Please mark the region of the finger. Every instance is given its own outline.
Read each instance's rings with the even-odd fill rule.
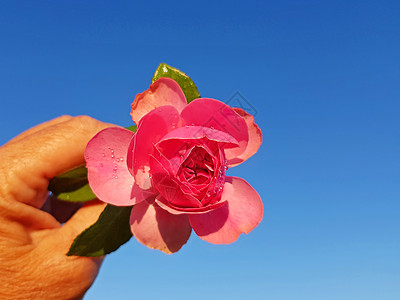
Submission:
[[[81,299],[86,290],[91,286],[97,274],[104,257],[88,257],[68,256],[66,255],[73,241],[79,233],[96,221],[98,217],[105,205],[96,200],[85,204],[82,208],[78,210],[72,218],[62,226],[53,230],[41,231],[36,231],[33,235],[34,250],[28,254],[28,269],[34,278],[43,280],[43,286],[49,286],[54,293],[53,297],[38,297],[41,299]],[[51,271],[51,276],[46,276],[48,271]]]
[[[43,129],[51,126],[56,124],[63,123],[63,122],[71,120],[73,118],[72,116],[64,115],[40,124],[33,127],[25,131],[14,138],[7,143],[8,144],[20,141],[20,140],[25,138],[30,135],[35,133]]]
[[[83,207],[78,210],[65,224],[59,231],[60,243],[64,244],[67,251],[76,237],[78,235],[84,230],[96,222],[104,208],[105,208],[106,204],[98,200],[94,200],[86,203]]]
[[[88,142],[94,135],[103,129],[113,125],[105,123],[86,116],[79,116],[64,122],[47,127],[27,137],[18,144],[19,148],[24,148],[22,155],[19,155],[19,160],[24,164],[19,164],[20,169],[23,168],[24,172],[28,172],[32,175],[41,175],[47,178],[52,178],[65,171],[71,169],[84,163],[83,153]]]
[[[1,148],[0,155],[3,158],[0,166],[0,178],[5,184],[2,186],[6,193],[10,194],[17,200],[39,208],[44,204],[46,194],[49,180],[57,175],[84,163],[84,150],[89,140],[99,131],[112,125],[98,121],[92,118],[85,116],[79,116],[63,122],[54,124],[49,127],[44,126],[44,128],[25,137],[17,142],[6,145]]]

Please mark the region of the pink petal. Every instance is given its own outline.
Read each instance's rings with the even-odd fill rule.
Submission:
[[[85,158],[88,170],[88,178],[90,186],[98,198],[104,202],[119,206],[128,206],[143,201],[146,197],[141,190],[135,190],[132,194],[134,183],[134,179],[130,173],[127,166],[127,152],[128,146],[134,136],[133,132],[129,130],[117,127],[111,127],[101,131],[89,141],[85,151]]]
[[[254,123],[254,117],[246,112],[242,109],[238,108],[233,109],[241,116],[242,116],[246,123],[248,128],[249,137],[249,141],[246,150],[241,154],[237,157],[228,161],[228,166],[234,166],[239,164],[246,160],[257,152],[262,143],[262,133],[259,127]]]
[[[131,231],[138,241],[150,248],[157,249],[169,254],[176,252],[186,243],[190,236],[191,232],[191,226],[190,226],[187,215],[173,215],[162,209],[155,204],[149,204],[146,200],[132,207],[131,218],[130,216]]]
[[[222,193],[221,198],[219,201],[207,206],[203,207],[187,208],[183,208],[174,206],[163,198],[161,195],[157,196],[155,202],[162,208],[172,214],[186,214],[190,215],[199,214],[203,214],[206,212],[212,211],[224,206],[226,203],[227,199],[231,198],[234,192],[234,188],[231,183],[226,182]]]
[[[184,121],[184,125],[199,126],[206,127],[222,131],[227,133],[233,137],[239,143],[239,147],[230,149],[226,149],[226,158],[229,160],[238,156],[244,152],[247,146],[248,140],[249,139],[247,125],[243,118],[238,115],[231,107],[215,99],[204,98],[200,98],[193,101],[184,108],[181,113],[182,120]]]
[[[174,206],[170,203],[168,203],[160,194],[155,201],[161,208],[167,211],[172,214],[177,215],[188,214],[186,215],[193,214],[200,214],[211,211],[220,207],[224,206],[226,203],[226,201],[220,201],[214,204],[205,207],[187,208],[183,208]]]
[[[262,219],[263,213],[263,205],[260,197],[256,191],[243,179],[235,177],[227,177],[227,181],[231,182],[235,190],[233,195],[227,201],[227,205],[204,214],[189,215],[190,223],[197,235],[204,240],[216,244],[227,244],[236,241],[241,233],[248,233],[257,226]]]
[[[148,113],[140,120],[135,137],[129,146],[128,155],[128,165],[131,169],[137,184],[143,189],[149,189],[151,185],[149,173],[150,167],[150,157],[153,153],[153,144],[157,143],[160,139],[175,128],[176,128],[179,122],[179,113],[173,106],[163,106],[155,109]]]
[[[201,139],[205,137],[209,140],[227,144],[229,147],[233,147],[238,146],[238,142],[231,135],[219,130],[208,128],[210,127],[194,126],[186,126],[174,130],[169,133],[165,136],[163,138],[160,143],[167,140],[171,140],[175,139],[182,140],[190,140]]]
[[[142,93],[137,95],[131,106],[131,115],[134,122],[138,124],[141,118],[155,108],[162,106],[169,105],[173,106],[180,112],[187,104],[185,96],[178,83],[172,79],[163,77],[151,84],[149,89]]]

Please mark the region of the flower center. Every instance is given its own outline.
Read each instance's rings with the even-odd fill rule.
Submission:
[[[185,179],[188,183],[195,184],[203,184],[209,181],[210,177],[214,174],[214,164],[212,159],[209,153],[205,149],[201,147],[195,146],[192,150],[190,154],[183,163],[181,167],[181,173],[184,178],[180,179]]]
[[[218,196],[222,193],[223,185],[225,181],[225,169],[224,158],[221,159],[219,151],[215,151],[215,153],[211,153],[202,146],[195,146],[190,150],[190,153],[182,163],[178,171],[177,175],[182,183],[191,190],[198,200],[204,205],[209,203],[213,200],[218,201]]]

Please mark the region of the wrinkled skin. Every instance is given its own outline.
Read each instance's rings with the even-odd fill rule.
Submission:
[[[215,244],[225,244],[234,242],[241,233],[248,233],[258,225],[263,215],[263,204],[257,192],[243,179],[226,175],[225,171],[229,168],[241,163],[257,152],[262,142],[262,135],[252,116],[240,109],[235,109],[217,100],[205,98],[196,99],[188,105],[180,87],[173,79],[161,78],[152,84],[149,90],[137,95],[132,105],[131,116],[137,127],[136,133],[120,128],[109,128],[102,131],[89,142],[85,152],[85,158],[87,163],[89,184],[100,200],[118,206],[133,206],[130,221],[132,232],[139,241],[149,247],[169,253],[177,252],[188,239],[193,229],[200,238]]]
[[[49,179],[68,170],[84,163],[83,153],[87,143],[98,131],[111,126],[88,117],[74,117],[64,116],[42,124],[23,133],[0,148],[0,179],[1,183],[0,192],[0,299],[81,299],[94,280],[102,263],[102,258],[70,257],[66,256],[71,243],[79,233],[96,221],[104,207],[103,203],[96,201],[87,204],[81,208],[67,221],[70,213],[64,203],[60,208],[54,200],[46,203],[46,208],[50,213],[40,210],[46,202]],[[54,216],[67,222],[62,227]]]

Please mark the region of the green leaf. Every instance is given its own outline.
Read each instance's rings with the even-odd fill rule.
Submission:
[[[135,125],[131,125],[133,126],[124,127],[127,129],[133,132],[136,132],[137,128],[137,126]]]
[[[116,250],[130,239],[132,235],[129,224],[130,215],[132,206],[126,207],[119,207],[108,204],[96,222],[76,237],[71,246],[67,255],[70,256],[82,256],[93,257],[106,255]]]
[[[188,103],[195,99],[200,98],[200,95],[198,90],[191,78],[181,71],[168,65],[164,63],[161,63],[156,70],[152,79],[152,83],[159,79],[159,78],[166,77],[174,79],[180,86],[184,93],[186,97]]]
[[[54,194],[58,199],[66,201],[75,202],[83,202],[95,199],[97,198],[95,194],[92,191],[88,183],[87,176],[87,170],[85,166],[81,166],[60,175],[50,180],[48,190]]]

